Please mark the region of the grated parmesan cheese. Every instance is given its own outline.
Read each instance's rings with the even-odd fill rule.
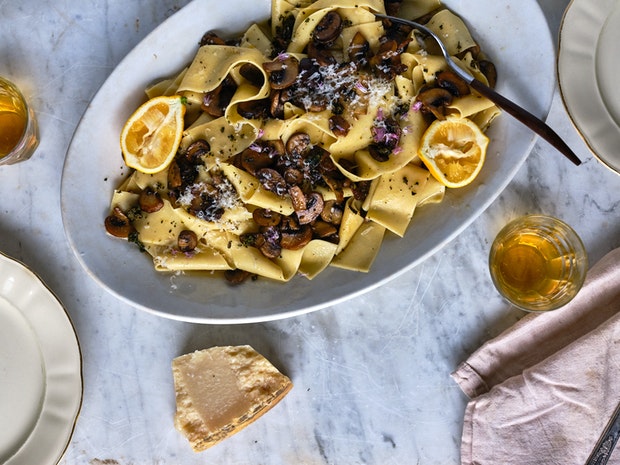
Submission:
[[[310,73],[304,71],[297,76],[297,84],[291,94],[292,100],[299,101],[307,112],[316,101],[325,101],[328,109],[334,111],[333,104],[341,100],[348,102],[353,106],[367,104],[374,106],[378,105],[381,100],[391,93],[393,86],[388,80],[370,75],[360,76],[355,66],[343,67],[337,63],[326,66],[321,66],[313,69]]]

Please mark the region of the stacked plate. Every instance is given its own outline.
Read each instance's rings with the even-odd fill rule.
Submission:
[[[75,331],[65,310],[56,298],[37,276],[24,266],[0,253],[0,463],[7,465],[52,465],[58,463],[70,440],[82,400],[82,378],[80,349]]]
[[[601,162],[615,172],[620,174],[620,89],[618,82],[620,67],[617,50],[620,39],[620,3],[615,0],[573,0],[565,12],[561,28],[558,62],[559,86],[565,106],[574,124],[593,153]]]

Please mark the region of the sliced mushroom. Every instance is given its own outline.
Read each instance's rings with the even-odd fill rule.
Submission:
[[[370,45],[368,41],[361,32],[358,31],[353,37],[348,47],[348,54],[349,60],[359,66],[365,66],[368,62],[370,55]]]
[[[336,63],[337,62],[335,58],[331,52],[319,44],[313,42],[309,42],[306,49],[308,57],[316,62],[319,66],[328,66]]]
[[[343,206],[334,200],[329,200],[324,203],[324,207],[320,215],[322,220],[326,222],[334,225],[338,225],[341,223],[344,211]]]
[[[470,94],[471,91],[469,85],[462,79],[452,71],[448,70],[444,70],[436,75],[436,82],[439,87],[448,90],[453,96],[458,97]]]
[[[421,91],[418,95],[418,101],[420,101],[424,109],[430,112],[439,119],[443,119],[445,116],[445,107],[453,102],[453,96],[447,89],[437,88],[431,88]]]
[[[253,85],[259,88],[263,86],[264,82],[264,74],[254,65],[250,63],[244,63],[239,69],[239,74],[247,80]]]
[[[236,106],[237,111],[242,118],[251,119],[263,119],[269,117],[271,103],[269,99],[252,100],[241,102]]]
[[[237,88],[235,81],[230,77],[226,77],[220,84],[220,85],[210,92],[205,93],[201,107],[203,111],[214,117],[220,117],[224,115],[225,110],[229,104]]]
[[[353,192],[353,196],[355,200],[361,201],[365,200],[368,195],[370,191],[371,181],[361,181],[354,183],[351,187]]]
[[[281,25],[276,27],[276,32],[275,36],[272,41],[273,49],[272,54],[274,57],[281,53],[285,52],[291,40],[293,32],[295,22],[296,18],[293,14],[289,13],[281,20]]]
[[[302,155],[306,153],[311,147],[311,140],[309,135],[303,132],[299,132],[290,136],[286,143],[286,152],[290,155]]]
[[[179,234],[177,239],[177,243],[178,249],[182,252],[186,253],[187,252],[191,252],[197,247],[198,243],[198,239],[196,233],[190,230],[182,230]]]
[[[280,119],[284,119],[284,102],[282,98],[282,90],[273,90],[270,94],[270,113],[273,118]]]
[[[397,16],[399,12],[402,2],[402,0],[384,0],[385,10],[386,8],[386,14],[392,16]]]
[[[158,211],[162,209],[164,205],[163,201],[160,194],[150,187],[148,187],[140,193],[138,201],[141,210],[147,213],[153,213]]]
[[[182,180],[181,171],[179,165],[175,160],[169,166],[167,176],[168,189],[176,189],[182,186]]]
[[[497,81],[497,70],[495,66],[491,61],[485,60],[479,60],[478,65],[480,70],[487,79],[490,87],[495,88]]]
[[[336,235],[338,233],[338,229],[334,225],[324,221],[318,220],[312,224],[313,235],[318,238],[323,239]]]
[[[317,42],[323,44],[327,44],[331,43],[337,39],[341,32],[343,27],[343,22],[341,17],[336,10],[331,10],[321,19],[315,28],[312,35],[312,39]]]
[[[280,240],[281,236],[280,231],[274,227],[269,227],[259,236],[259,240],[257,242],[257,246],[263,255],[270,259],[274,259],[280,256],[282,248],[280,244]]]
[[[296,168],[289,167],[285,170],[283,175],[285,182],[289,185],[297,185],[303,183],[304,177],[302,171]]]
[[[114,207],[112,213],[106,217],[104,222],[106,230],[108,233],[116,237],[123,238],[128,238],[131,233],[135,231],[134,228],[126,214],[118,207]]]
[[[370,144],[367,149],[374,160],[381,162],[385,162],[389,160],[389,156],[391,155],[392,151],[389,147],[383,144]]]
[[[283,216],[281,221],[280,228],[283,231],[294,231],[299,230],[301,226],[300,225],[297,219],[293,216]]]
[[[263,63],[263,69],[268,73],[270,86],[274,89],[284,89],[291,86],[295,81],[299,73],[299,61],[293,56],[288,56],[284,59],[278,59],[268,62]]]
[[[224,272],[224,276],[227,282],[232,285],[238,285],[244,282],[253,275],[249,272],[245,270],[239,269],[232,270],[227,270]]]
[[[280,244],[283,249],[294,250],[298,250],[302,248],[308,244],[312,240],[313,234],[312,229],[309,225],[305,225],[297,230],[282,230]]]
[[[252,212],[253,219],[259,226],[264,227],[271,227],[279,225],[281,221],[281,214],[272,210],[267,209],[263,208],[258,208]]]
[[[280,196],[284,196],[286,194],[287,190],[286,182],[280,173],[274,169],[270,168],[264,168],[257,171],[256,176],[263,188]]]
[[[259,170],[269,167],[274,163],[268,152],[262,151],[258,151],[251,147],[247,147],[240,155],[240,161],[242,169],[255,176]]]
[[[324,207],[324,202],[323,198],[321,194],[317,192],[312,192],[307,198],[307,202],[306,209],[301,211],[295,211],[300,225],[308,224],[312,222],[319,217]]]
[[[209,45],[226,45],[226,41],[220,37],[213,31],[207,31],[202,37],[199,43],[200,46]]]
[[[350,123],[341,115],[332,115],[329,120],[329,126],[331,131],[338,137],[345,137],[348,133],[350,129]]]
[[[305,195],[302,190],[298,185],[293,185],[295,186],[290,187],[288,191],[292,201],[293,207],[296,212],[300,212],[307,209],[307,200]]]
[[[184,153],[185,157],[188,162],[193,164],[200,163],[203,156],[208,154],[210,151],[210,145],[205,139],[199,139],[194,142],[188,146]]]

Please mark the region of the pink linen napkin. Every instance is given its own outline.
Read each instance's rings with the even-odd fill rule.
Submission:
[[[486,343],[456,369],[452,376],[462,389],[471,399],[466,407],[461,447],[461,463],[469,465],[584,465],[620,400],[620,248],[608,254],[591,268],[582,289],[573,301],[560,309],[546,313],[531,313],[496,338]],[[616,450],[608,463],[620,465],[620,451]]]

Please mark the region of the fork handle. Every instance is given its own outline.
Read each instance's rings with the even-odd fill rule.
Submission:
[[[469,83],[472,88],[504,110],[543,138],[559,151],[577,166],[581,164],[581,160],[577,156],[554,130],[541,120],[523,108],[498,93],[488,86],[476,79],[472,79]]]

